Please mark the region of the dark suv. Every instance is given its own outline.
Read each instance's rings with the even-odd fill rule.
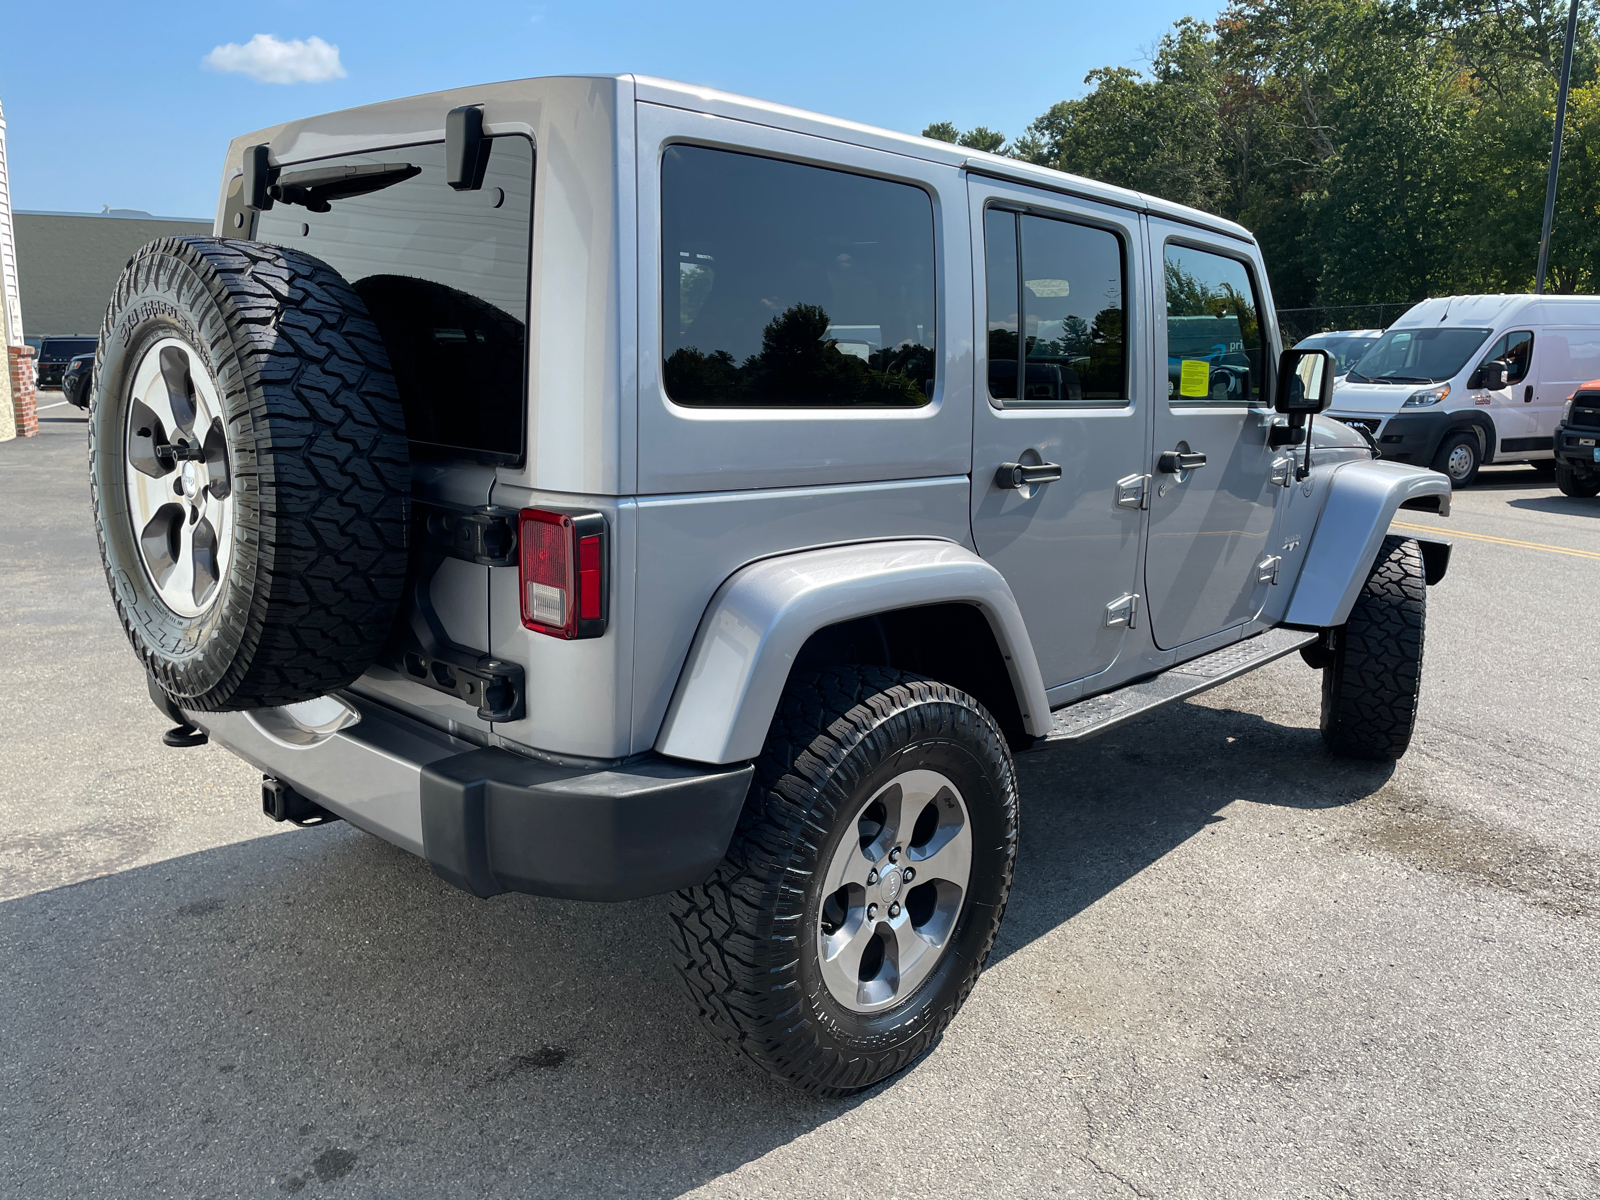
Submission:
[[[38,351],[36,385],[42,389],[60,389],[66,367],[70,360],[82,354],[96,352],[98,337],[45,337]]]

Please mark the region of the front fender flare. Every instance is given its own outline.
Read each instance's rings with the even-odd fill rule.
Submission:
[[[760,753],[795,658],[814,632],[842,621],[927,604],[962,602],[976,605],[987,619],[1006,663],[1026,731],[1037,736],[1049,731],[1050,711],[1041,675],[1017,603],[1000,572],[972,552],[954,543],[930,539],[882,541],[800,552],[750,563],[728,578],[713,597],[697,631],[654,748],[664,756],[720,765],[754,758]]]
[[[1448,515],[1451,491],[1449,477],[1429,469],[1385,460],[1346,463],[1336,468],[1328,482],[1329,492],[1319,514],[1284,622],[1297,627],[1326,628],[1346,622],[1397,511],[1404,503],[1428,496],[1437,497],[1438,512]]]

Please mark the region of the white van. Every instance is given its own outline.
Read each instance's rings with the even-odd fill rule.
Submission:
[[[1421,302],[1396,321],[1337,385],[1329,415],[1364,428],[1375,438],[1385,459],[1435,467],[1460,487],[1472,483],[1481,464],[1523,461],[1553,464],[1553,436],[1567,398],[1583,383],[1600,377],[1600,297],[1518,295],[1449,296]]]

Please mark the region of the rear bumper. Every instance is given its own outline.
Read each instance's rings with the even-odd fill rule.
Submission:
[[[604,768],[561,766],[494,748],[481,748],[362,699],[343,697],[361,718],[332,733],[308,734],[286,727],[282,711],[188,714],[215,741],[350,822],[427,859],[439,876],[480,897],[514,891],[561,898],[618,901],[661,893],[705,881],[726,850],[753,774],[751,765],[709,766],[649,755]]]

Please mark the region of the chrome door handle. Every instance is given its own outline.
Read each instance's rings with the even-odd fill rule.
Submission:
[[[1182,452],[1175,450],[1170,450],[1161,453],[1158,460],[1158,471],[1175,474],[1204,467],[1207,463],[1207,455],[1203,452]]]
[[[996,472],[995,479],[995,486],[1002,489],[1016,489],[1026,485],[1039,484],[1057,481],[1062,478],[1062,469],[1059,464],[1047,463],[1028,465],[1012,462],[1000,464]]]

